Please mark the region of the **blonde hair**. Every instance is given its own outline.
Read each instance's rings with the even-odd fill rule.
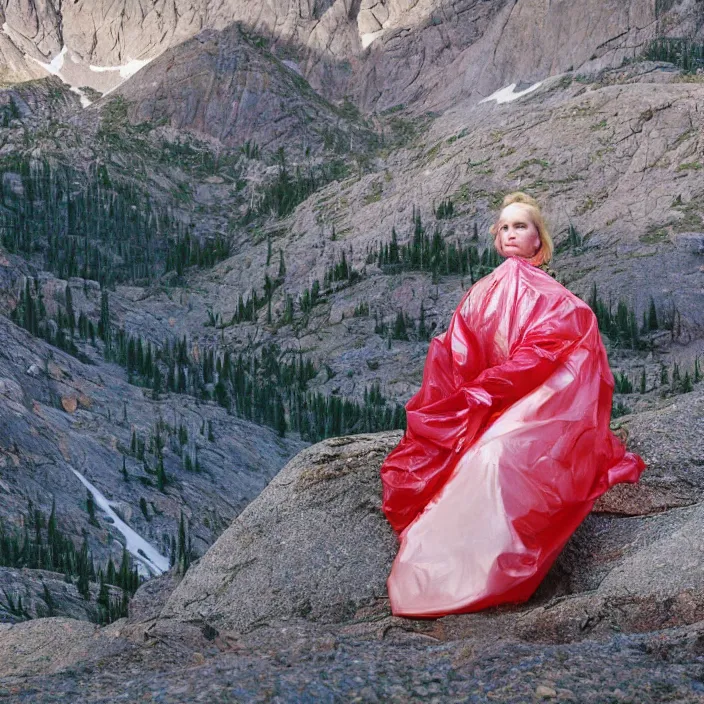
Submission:
[[[548,230],[539,205],[535,199],[528,195],[522,192],[515,192],[505,196],[502,203],[501,212],[510,205],[518,204],[524,207],[528,212],[532,222],[537,229],[541,245],[535,256],[530,260],[532,264],[539,266],[542,264],[547,264],[552,258],[554,247],[553,241]],[[494,238],[494,245],[499,253],[502,254],[500,247],[497,245],[498,225],[499,219],[491,226],[490,231]]]

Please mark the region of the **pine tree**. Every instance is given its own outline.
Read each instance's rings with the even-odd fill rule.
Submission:
[[[91,492],[87,488],[87,496],[86,500],[87,510],[89,517],[89,522],[93,525],[98,525],[95,513],[95,503],[94,498]]]
[[[78,575],[77,588],[79,592],[85,600],[90,600],[90,583],[89,554],[87,541],[87,537],[84,536],[84,540],[81,549],[78,564]]]
[[[426,342],[429,338],[429,334],[426,327],[425,318],[425,314],[423,302],[421,301],[420,311],[420,315],[418,331],[418,339]]]
[[[682,380],[681,387],[681,393],[687,393],[693,390],[692,381],[688,370],[687,370]]]
[[[393,334],[393,338],[399,340],[408,340],[407,330],[405,317],[402,311],[398,311],[396,319],[394,325]]]
[[[186,527],[183,512],[181,512],[178,530],[177,546],[176,553],[176,559],[177,569],[179,573],[184,574],[187,570],[190,564],[190,551],[187,539]]]
[[[123,546],[122,556],[120,566],[115,578],[115,585],[121,588],[126,592],[130,590],[132,582],[132,578],[130,572],[130,559],[125,546]]]
[[[109,558],[106,570],[106,574],[105,579],[108,584],[116,585],[116,576],[114,564],[111,557]]]
[[[630,379],[623,371],[614,375],[615,385],[615,389],[617,393],[625,394],[629,394],[633,392],[633,385]]]
[[[43,600],[45,603],[47,610],[46,617],[52,617],[56,615],[56,610],[55,603],[50,591],[45,582],[43,585]]]
[[[661,364],[660,384],[663,385],[669,385],[669,380],[668,371],[667,367],[663,364]]]
[[[154,401],[159,400],[160,396],[162,392],[162,376],[160,368],[158,364],[154,364],[153,368],[152,391],[152,397]]]
[[[103,341],[105,345],[105,354],[106,358],[110,358],[111,348],[111,332],[109,306],[109,300],[107,291],[103,289],[101,293],[101,307],[100,318],[98,328],[98,332],[99,336]]]
[[[274,425],[280,437],[285,437],[287,426],[284,406],[281,398],[279,394],[277,394],[275,408]]]
[[[61,557],[62,548],[58,530],[56,515],[56,507],[55,498],[53,498],[51,511],[47,526],[47,541],[49,553],[49,562],[53,567],[57,567]]]
[[[648,318],[648,327],[650,331],[657,330],[658,328],[658,322],[657,313],[653,297],[651,296],[650,300]]]
[[[75,314],[73,306],[71,288],[67,283],[65,291],[65,302],[66,312],[68,320],[68,325],[70,333],[72,339],[74,335],[75,325]]]
[[[646,393],[646,387],[647,383],[646,374],[645,368],[643,366],[640,379],[640,393],[642,394]]]
[[[392,231],[391,242],[389,246],[388,255],[388,260],[384,263],[393,264],[397,264],[399,261],[399,252],[398,239],[395,227],[392,226]]]
[[[157,464],[157,470],[156,474],[157,486],[160,491],[164,492],[167,484],[168,483],[163,461],[163,457],[159,457]]]
[[[97,605],[104,610],[104,620],[109,620],[110,603],[109,602],[109,593],[107,584],[101,573],[99,581],[99,592],[96,601]]]

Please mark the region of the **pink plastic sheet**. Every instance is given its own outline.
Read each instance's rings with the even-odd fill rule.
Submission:
[[[636,482],[645,466],[642,458],[626,450],[609,428],[613,389],[613,378],[592,309],[542,270],[513,256],[467,291],[445,333],[431,340],[420,391],[407,403],[407,431],[381,467],[384,513],[400,537],[400,548],[387,583],[393,614],[425,618],[472,611],[507,602],[522,602],[531,596],[567,541],[591,509],[595,500],[617,482]]]

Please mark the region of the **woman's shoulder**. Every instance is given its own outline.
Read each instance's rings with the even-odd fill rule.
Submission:
[[[541,263],[537,268],[549,275],[558,282],[562,283],[559,278],[557,272],[546,263]]]
[[[555,285],[548,287],[551,289],[560,292],[564,292],[573,295],[566,286],[566,280],[560,275],[558,271],[546,263],[541,263],[543,264],[533,266],[532,270],[541,272],[547,276],[540,278],[548,283],[551,279]],[[545,277],[550,277],[549,280]]]
[[[534,290],[536,294],[543,294],[549,296],[573,296],[556,270],[547,264],[536,265],[526,260],[516,257],[509,257],[490,273],[474,283],[469,292],[474,297],[493,294],[505,290],[512,290],[516,287],[522,290],[529,289]]]
[[[581,316],[585,311],[589,313],[586,318],[591,318],[593,313],[588,303],[586,302],[566,286],[566,282],[555,269],[546,264],[534,267],[534,269],[539,272],[540,281],[536,283],[536,292],[547,301],[555,310],[559,310],[566,314],[568,310],[580,311]]]

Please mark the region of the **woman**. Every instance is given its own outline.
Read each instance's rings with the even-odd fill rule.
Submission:
[[[402,542],[387,583],[392,609],[397,616],[430,617],[479,610],[499,603],[524,601],[531,596],[575,529],[589,513],[595,500],[616,482],[636,482],[645,466],[641,458],[627,451],[609,429],[613,379],[592,309],[539,268],[551,259],[553,245],[536,202],[522,192],[506,196],[498,221],[491,229],[498,252],[507,259],[493,272],[476,283],[462,299],[446,332],[430,342],[421,389],[407,404],[407,431],[382,466],[383,510]]]

